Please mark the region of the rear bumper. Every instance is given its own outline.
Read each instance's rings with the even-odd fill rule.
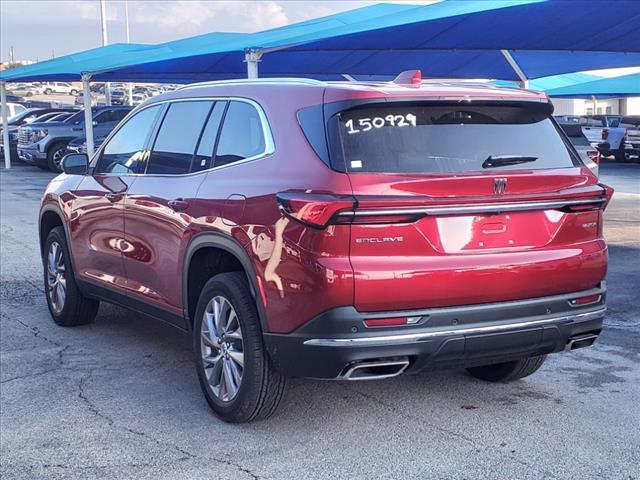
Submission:
[[[605,300],[606,288],[604,282],[597,288],[571,294],[509,302],[427,310],[363,314],[350,307],[340,307],[323,313],[295,332],[288,334],[264,334],[265,344],[277,368],[286,375],[330,379],[340,378],[350,366],[362,362],[406,358],[410,361],[405,373],[415,373],[426,368],[436,368],[446,366],[472,366],[503,362],[528,356],[546,354],[564,350],[572,338],[583,335],[600,333],[605,312]],[[385,327],[367,328],[364,319],[399,316],[420,317],[415,325],[389,328]],[[569,303],[574,298],[598,295],[599,300],[587,305],[573,306]]]

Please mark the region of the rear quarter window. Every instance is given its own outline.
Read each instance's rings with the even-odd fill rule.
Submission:
[[[228,106],[216,150],[214,163],[215,167],[225,165],[263,154],[266,150],[266,144],[261,117],[255,107],[249,103],[237,101],[231,101]]]

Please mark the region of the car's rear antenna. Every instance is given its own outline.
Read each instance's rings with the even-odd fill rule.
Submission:
[[[422,77],[421,70],[407,70],[402,72],[396,76],[392,83],[402,85],[415,87],[419,87],[422,82]]]

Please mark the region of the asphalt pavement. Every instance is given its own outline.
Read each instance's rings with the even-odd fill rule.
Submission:
[[[609,310],[602,335],[594,347],[550,356],[539,373],[511,384],[490,384],[471,378],[462,370],[439,371],[374,382],[327,382],[293,379],[278,413],[267,421],[240,426],[225,424],[214,417],[200,392],[188,337],[170,327],[122,308],[103,304],[93,325],[74,328],[58,328],[49,317],[45,302],[37,236],[37,209],[42,190],[52,175],[24,165],[0,172],[1,261],[0,322],[0,476],[4,479],[373,479],[380,478],[399,479],[640,479],[640,312],[637,301],[640,284],[640,164],[604,164],[601,179],[618,189],[606,214],[605,232],[610,245]]]

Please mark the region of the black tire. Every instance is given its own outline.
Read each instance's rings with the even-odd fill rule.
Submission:
[[[70,95],[75,96],[79,93],[78,92],[76,89],[72,89],[71,91],[70,89]]]
[[[251,294],[244,273],[232,272],[216,275],[207,282],[201,291],[195,314],[193,334],[196,367],[201,388],[210,407],[219,418],[229,423],[241,423],[265,419],[274,414],[285,390],[285,377],[275,370],[263,343],[262,332],[254,298]],[[235,311],[241,330],[244,362],[241,381],[235,396],[229,400],[223,401],[214,393],[207,376],[202,358],[202,343],[201,339],[203,318],[208,304],[215,296],[221,296],[228,300]]]
[[[52,93],[52,89],[48,88],[46,90],[45,88],[44,94],[47,95],[51,95]]]
[[[45,242],[43,253],[43,264],[45,293],[49,310],[52,317],[55,323],[61,326],[73,326],[89,324],[93,321],[98,311],[99,305],[98,301],[85,297],[80,291],[76,283],[65,234],[63,227],[59,226],[53,228],[49,233]],[[51,247],[54,242],[61,247],[64,266],[64,277],[66,281],[66,292],[62,309],[55,308],[49,281],[49,271],[48,259]]]
[[[57,173],[62,173],[62,165],[61,163],[62,159],[66,153],[66,142],[57,142],[50,146],[47,152],[47,165],[50,171]]]
[[[616,162],[621,162],[623,163],[628,161],[626,153],[625,154],[624,144],[621,143],[620,147],[615,151],[614,152],[614,157]]]
[[[546,355],[540,355],[526,358],[514,361],[490,365],[468,368],[467,370],[473,377],[487,381],[494,382],[509,382],[529,376],[538,370],[542,365],[546,359]]]

